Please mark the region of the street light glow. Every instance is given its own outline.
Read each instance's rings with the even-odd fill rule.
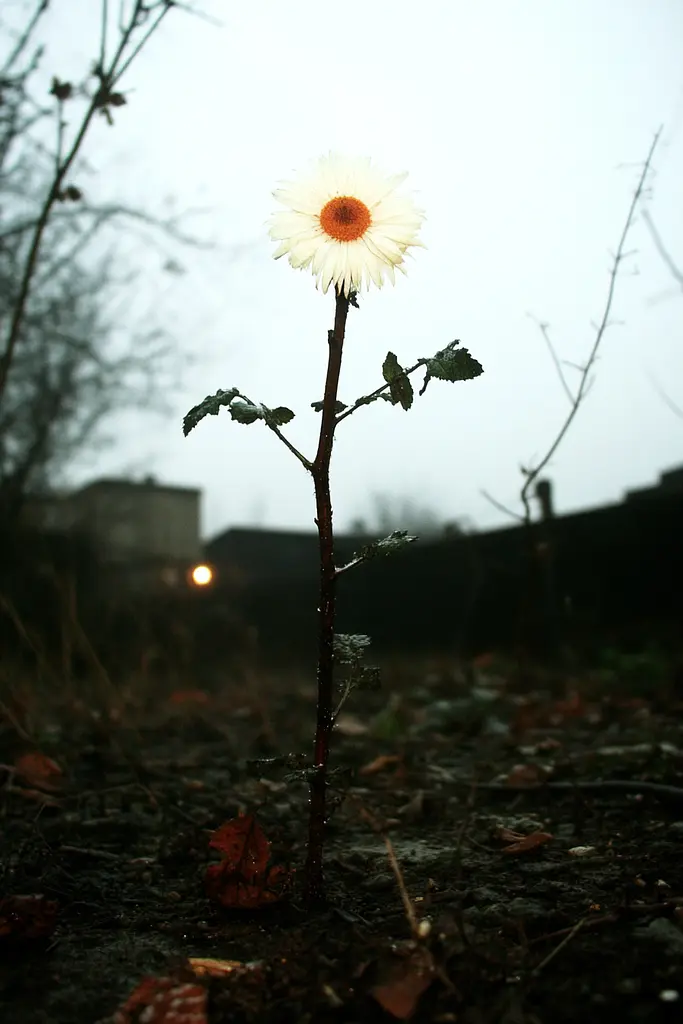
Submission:
[[[196,566],[192,571],[191,576],[193,583],[198,586],[206,586],[212,581],[213,575],[212,571],[209,566],[202,564]]]

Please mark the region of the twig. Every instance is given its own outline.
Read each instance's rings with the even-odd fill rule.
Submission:
[[[482,489],[480,493],[487,501],[500,511],[502,511],[511,517],[521,522],[525,521],[524,517],[507,506],[501,503],[486,491]]]
[[[477,788],[488,791],[518,795],[522,793],[537,793],[547,791],[578,792],[600,792],[617,791],[637,794],[648,793],[672,804],[683,804],[683,787],[654,782],[623,779],[607,779],[605,780],[551,781],[531,785],[502,783],[477,783]],[[462,784],[472,785],[463,780]]]
[[[121,855],[113,853],[108,851],[71,845],[60,845],[59,852],[72,853],[113,862],[117,862],[121,859]]]
[[[545,341],[564,391],[570,403],[573,404],[574,400],[574,396],[568,385],[560,362],[549,334],[549,325],[541,321],[530,312],[526,315],[536,323]]]
[[[547,965],[563,950],[582,928],[585,924],[588,918],[582,918],[571,928],[566,936],[560,942],[531,972],[531,977],[536,978]]]
[[[659,128],[654,137],[631,202],[610,272],[607,296],[601,319],[597,327],[595,339],[588,359],[581,374],[578,387],[573,399],[572,407],[557,435],[543,459],[532,469],[526,472],[526,478],[519,497],[524,507],[524,516],[527,523],[531,522],[531,512],[528,494],[532,485],[551,460],[562,442],[580,407],[586,391],[590,372],[595,362],[601,342],[608,326],[615,293],[617,276],[621,264],[626,256],[625,245],[637,208],[640,203],[655,151],[663,129]]]
[[[678,418],[683,419],[683,409],[676,403],[670,397],[652,376],[650,374],[650,380],[659,396],[672,413],[673,412]]]
[[[643,219],[647,226],[657,250],[661,258],[666,265],[674,279],[683,291],[683,272],[676,264],[665,245],[657,229],[647,208],[643,206],[642,213]]]
[[[362,406],[369,404],[390,388],[390,383],[385,383],[368,395],[360,397],[348,408],[336,416],[336,424],[338,424]],[[409,376],[419,368],[425,364],[426,360],[422,359],[416,362],[413,366],[405,370],[405,375]]]
[[[8,74],[12,66],[19,57],[26,47],[33,33],[40,18],[48,8],[49,0],[40,0],[34,13],[27,25],[23,33],[19,38],[15,47],[11,52],[0,72],[3,77]]]
[[[122,70],[120,63],[137,25],[142,5],[141,0],[137,0],[127,25],[123,26],[118,46],[107,70],[99,67],[100,86],[90,100],[79,128],[66,156],[59,162],[38,216],[12,312],[5,350],[0,358],[0,402],[5,390],[8,376],[24,319],[31,286],[38,263],[43,237],[54,205],[57,200],[64,180],[78,154],[96,112],[103,107],[103,92],[111,89],[113,83],[121,77]],[[154,23],[155,27],[170,7],[166,5],[159,18]],[[123,63],[123,70],[131,64],[129,59]],[[143,42],[149,40],[150,32],[146,32]],[[140,50],[141,46],[137,46],[134,51],[135,56]]]

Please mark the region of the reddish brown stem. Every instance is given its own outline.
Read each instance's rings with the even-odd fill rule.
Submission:
[[[316,522],[319,536],[320,570],[319,641],[317,681],[318,687],[317,718],[313,765],[310,786],[309,840],[305,873],[305,901],[309,905],[324,899],[322,860],[325,831],[325,814],[328,758],[333,719],[333,690],[335,603],[335,571],[329,471],[335,431],[335,412],[349,299],[337,291],[334,329],[328,333],[329,353],[318,450],[312,466],[316,503]]]

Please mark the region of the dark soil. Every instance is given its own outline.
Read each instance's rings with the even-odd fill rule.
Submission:
[[[208,1024],[392,1021],[411,1012],[413,1021],[524,1024],[680,1021],[683,1017],[683,706],[670,695],[648,696],[646,679],[625,696],[618,680],[538,678],[523,687],[494,665],[465,673],[443,661],[424,668],[389,666],[382,692],[354,692],[344,707],[333,742],[332,805],[325,860],[328,904],[306,911],[300,893],[307,832],[307,788],[289,766],[246,764],[246,760],[311,750],[315,693],[296,679],[258,680],[252,675],[208,693],[190,690],[143,701],[128,691],[114,714],[92,714],[80,700],[51,711],[8,700],[0,729],[1,791],[0,1019],[5,1024],[91,1024],[111,1017],[146,976],[196,980],[187,967],[187,957],[221,958],[250,965],[220,977],[206,976]],[[254,910],[225,909],[207,897],[204,874],[217,855],[208,846],[212,830],[241,813],[253,814],[272,846],[272,862],[298,869],[284,899]],[[64,774],[30,780],[12,768],[31,750],[55,760]],[[388,838],[425,935],[415,939],[383,836],[373,829],[368,813]],[[119,1020],[160,1020],[151,1012],[139,1011]],[[7,898],[42,895],[30,907]]]

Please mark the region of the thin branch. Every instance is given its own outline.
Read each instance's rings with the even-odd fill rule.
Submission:
[[[552,359],[563,389],[570,403],[573,404],[574,400],[574,396],[567,382],[559,360],[552,342],[549,335],[549,325],[541,321],[532,314],[527,312],[527,316],[535,322],[540,330],[545,341]]]
[[[108,0],[102,0],[100,44],[99,68],[103,70],[105,65],[106,57],[107,34],[108,24]]]
[[[136,0],[135,7],[128,23],[122,31],[118,46],[107,71],[103,68],[99,68],[100,87],[90,100],[82,121],[67,155],[59,165],[47,193],[37,220],[33,237],[20,283],[11,319],[5,351],[0,359],[0,401],[4,392],[15,349],[18,341],[31,285],[37,266],[42,242],[49,218],[65,177],[75,160],[92,121],[97,111],[102,108],[102,92],[111,89],[112,83],[120,78],[121,72],[120,64],[137,24],[142,5],[141,0]],[[157,26],[168,9],[167,5],[153,24]],[[123,65],[124,69],[130,65],[130,57]],[[140,53],[141,45],[134,49],[134,54]],[[149,40],[150,32],[144,34],[144,41]]]
[[[658,383],[652,375],[650,375],[650,380],[661,399],[667,406],[678,418],[683,419],[683,409],[673,401],[670,397]]]
[[[50,0],[40,0],[33,16],[28,23],[23,33],[17,41],[15,48],[11,52],[4,65],[0,70],[0,75],[5,76],[8,74],[12,66],[23,52],[28,44],[34,32],[38,22],[47,9],[49,5]]]
[[[276,425],[266,422],[266,425],[301,463],[308,472],[312,472],[313,463],[303,455],[287,438]],[[242,394],[242,398],[251,405],[257,406],[259,404],[252,401],[246,394]]]
[[[657,229],[647,208],[643,207],[642,212],[642,216],[649,230],[657,251],[669,270],[671,274],[679,286],[683,291],[683,272],[676,264],[665,245]]]
[[[609,323],[615,293],[618,271],[626,253],[625,246],[628,235],[633,223],[636,210],[641,200],[655,151],[663,129],[659,128],[654,137],[631,202],[611,268],[607,295],[602,317],[597,327],[595,339],[588,359],[581,374],[578,388],[575,394],[572,407],[558,433],[542,460],[532,469],[527,472],[525,481],[520,494],[520,499],[524,508],[524,519],[528,524],[531,520],[531,512],[529,498],[529,490],[540,474],[551,460],[558,449],[571,425],[585,396],[589,380],[589,374],[596,360],[599,348]]]
[[[133,50],[121,67],[108,80],[109,87],[112,88],[121,78],[157,29],[164,18],[171,8],[171,4],[164,4],[163,8],[158,16]],[[133,20],[136,20],[140,11],[144,10],[142,3],[138,0],[136,4],[136,9],[133,15]]]
[[[480,493],[490,504],[500,511],[521,522],[525,521],[524,516],[516,512],[498,501],[488,492],[482,489]]]
[[[348,408],[337,415],[335,421],[337,425],[359,408],[370,403],[376,399],[390,388],[390,383],[385,383],[367,395],[358,399]],[[411,367],[405,370],[405,375],[409,376],[419,368],[426,364],[426,360],[421,359]]]

